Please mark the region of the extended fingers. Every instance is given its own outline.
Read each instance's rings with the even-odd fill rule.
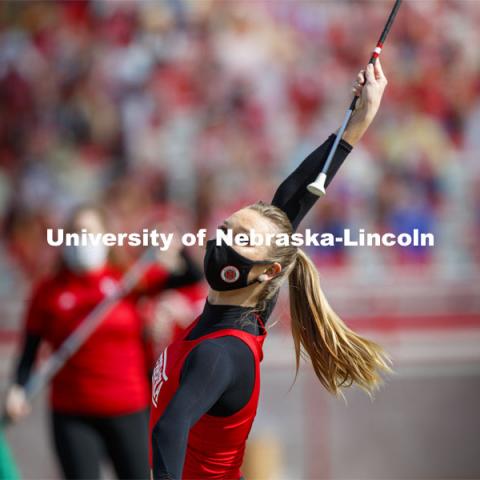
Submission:
[[[366,83],[375,83],[376,79],[375,76],[374,67],[372,63],[369,63],[366,68],[365,73],[366,79]]]
[[[381,65],[380,58],[377,58],[377,59],[374,65],[374,71],[376,79],[380,81],[385,84],[389,83],[388,82],[385,76]]]
[[[374,63],[369,63],[365,69],[359,72],[353,85],[352,91],[356,96],[360,96],[363,88],[365,84],[376,84],[385,87],[388,83],[383,71],[379,58],[378,57]]]

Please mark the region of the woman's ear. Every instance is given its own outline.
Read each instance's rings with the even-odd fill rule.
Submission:
[[[271,279],[275,277],[282,271],[282,267],[280,263],[276,262],[272,264],[271,264],[264,273],[259,276],[258,279],[260,282],[264,282]]]

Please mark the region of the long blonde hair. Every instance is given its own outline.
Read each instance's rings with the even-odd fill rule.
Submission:
[[[285,246],[271,245],[269,259],[282,265],[281,273],[267,283],[258,300],[258,310],[263,310],[267,301],[277,293],[284,279],[288,277],[289,285],[291,328],[295,348],[296,368],[297,374],[301,357],[309,357],[315,373],[322,384],[330,393],[340,394],[342,388],[356,384],[370,394],[381,382],[380,371],[390,371],[389,358],[381,346],[353,332],[331,308],[321,288],[318,272],[314,264],[304,252],[295,246]],[[261,202],[248,207],[269,219],[277,228],[280,233],[293,234],[292,226],[286,214],[280,208]]]

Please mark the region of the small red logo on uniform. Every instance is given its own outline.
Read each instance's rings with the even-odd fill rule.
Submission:
[[[240,275],[239,269],[233,266],[227,266],[222,269],[222,270],[220,274],[221,278],[226,282],[229,283],[233,283],[237,281],[239,279]]]

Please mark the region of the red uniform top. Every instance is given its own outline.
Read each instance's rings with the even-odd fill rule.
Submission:
[[[253,392],[247,404],[233,415],[226,417],[218,417],[206,414],[190,429],[182,479],[239,479],[241,475],[240,469],[243,459],[247,439],[257,410],[260,387],[260,370],[259,365],[263,357],[262,346],[267,333],[257,336],[237,329],[224,329],[205,335],[194,340],[185,339],[196,324],[195,321],[182,339],[174,342],[166,348],[156,363],[152,379],[152,406],[150,418],[150,439],[153,429],[165,410],[178,388],[183,365],[190,352],[202,341],[227,336],[233,336],[243,340],[253,353],[255,364],[255,380]],[[150,444],[150,464],[152,467],[152,453]]]
[[[143,324],[136,307],[137,296],[131,295],[121,300],[113,307],[90,337],[53,379],[50,399],[53,410],[70,413],[98,415],[120,415],[147,408],[149,401],[149,386],[146,361],[143,349]],[[27,333],[38,335],[56,349],[93,308],[111,291],[120,280],[122,273],[110,267],[106,267],[98,271],[79,275],[64,270],[44,281],[35,289],[26,320]],[[160,291],[168,274],[161,267],[153,266],[144,278],[147,287],[155,287]]]

